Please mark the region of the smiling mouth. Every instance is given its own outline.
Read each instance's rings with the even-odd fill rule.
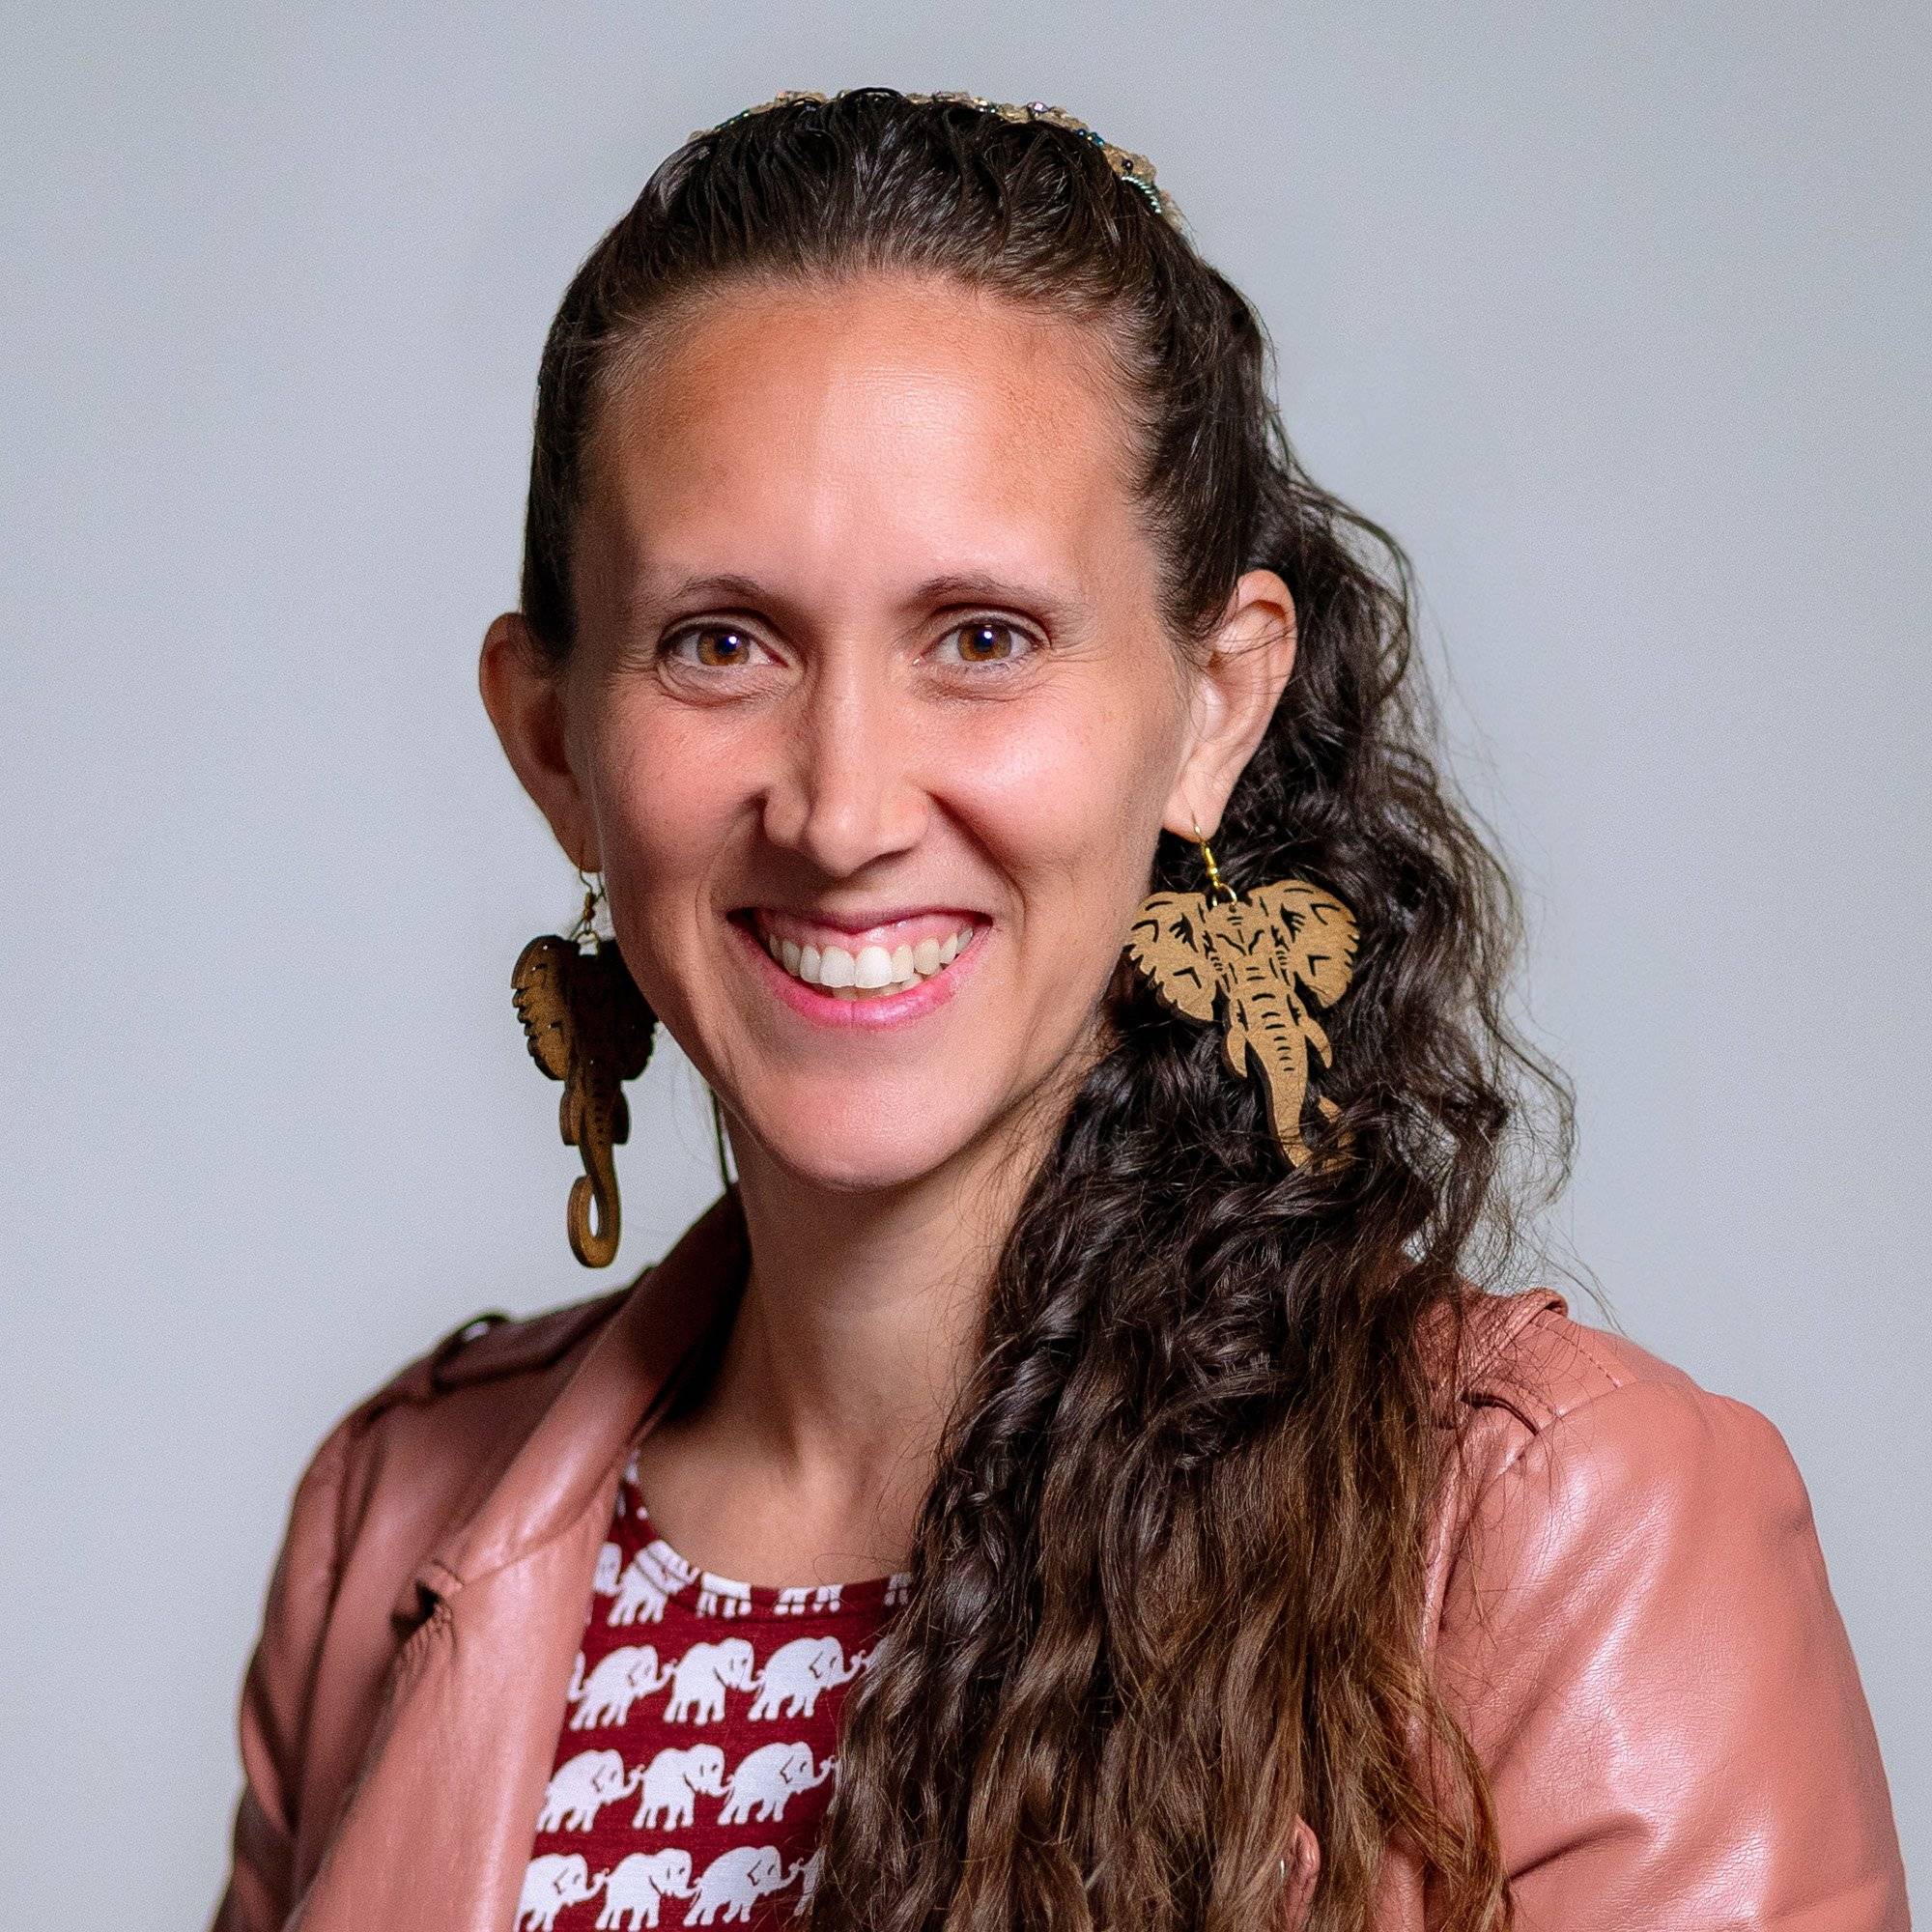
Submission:
[[[904,936],[895,928],[883,928],[877,938],[851,935],[844,944],[832,940],[820,929],[806,937],[804,923],[757,908],[731,916],[747,927],[777,964],[795,980],[840,1000],[862,1002],[884,998],[940,977],[974,942],[981,924],[967,915],[928,916],[897,923]]]

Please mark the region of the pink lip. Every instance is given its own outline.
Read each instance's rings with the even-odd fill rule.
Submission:
[[[971,974],[986,945],[990,926],[981,926],[967,949],[946,970],[900,992],[846,1001],[795,978],[771,956],[754,928],[734,917],[726,921],[779,997],[804,1019],[831,1029],[873,1030],[910,1023],[941,1008],[957,995],[961,981]]]

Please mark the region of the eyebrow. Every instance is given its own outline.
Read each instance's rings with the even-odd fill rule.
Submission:
[[[981,604],[1015,606],[1035,612],[1052,627],[1073,624],[1083,607],[1070,591],[986,570],[954,570],[936,574],[920,581],[901,601],[902,607],[923,609],[938,605]],[[795,613],[795,608],[785,595],[749,576],[733,572],[694,574],[660,586],[645,573],[627,601],[626,615],[632,618],[654,604],[708,599],[757,606],[784,613]]]

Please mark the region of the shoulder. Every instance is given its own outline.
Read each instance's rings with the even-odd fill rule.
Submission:
[[[1777,1428],[1753,1406],[1707,1389],[1683,1370],[1623,1336],[1575,1321],[1556,1293],[1472,1302],[1448,1387],[1459,1425],[1429,1561],[1434,1680],[1483,1767],[1520,1910],[1536,1923],[1573,1926],[1813,1923],[1878,1929],[1904,1925],[1899,1860],[1884,1772],[1854,1658],[1829,1584],[1805,1487]]]
[[[373,1528],[381,1546],[425,1546],[501,1472],[600,1330],[634,1288],[633,1284],[517,1319],[492,1309],[468,1317],[345,1410],[316,1448],[297,1486],[290,1541],[317,1550],[326,1543],[337,1567]]]
[[[1497,1435],[1518,1457],[1542,1438],[1577,1434],[1579,1426],[1610,1432],[1662,1427],[1695,1435],[1715,1425],[1741,1428],[1747,1435],[1776,1436],[1770,1421],[1747,1405],[1706,1388],[1682,1369],[1624,1335],[1575,1320],[1561,1294],[1548,1289],[1508,1295],[1471,1293],[1463,1304],[1461,1332],[1453,1349],[1438,1341],[1437,1360],[1445,1364],[1443,1392],[1458,1423],[1464,1425],[1487,1412],[1509,1419]]]
[[[1548,1288],[1512,1294],[1468,1292],[1457,1308],[1441,1307],[1431,1318],[1439,1331],[1459,1312],[1463,1320],[1453,1374],[1455,1397],[1470,1407],[1502,1405],[1516,1410],[1526,1429],[1543,1428],[1574,1409],[1620,1388],[1647,1383],[1689,1391],[1697,1386],[1686,1373],[1630,1339],[1575,1320],[1562,1293]],[[1437,1342],[1438,1359],[1446,1364],[1449,1350]]]
[[[502,1399],[515,1401],[519,1382],[545,1376],[567,1358],[573,1357],[625,1298],[634,1283],[618,1289],[519,1318],[492,1308],[470,1316],[395,1372],[342,1418],[352,1428],[366,1428],[399,1405],[420,1409],[432,1407],[469,1391],[497,1386]]]
[[[1536,1564],[1591,1565],[1641,1550],[1660,1563],[1704,1540],[1708,1555],[1728,1548],[1741,1565],[1811,1558],[1816,1547],[1809,1496],[1782,1434],[1751,1405],[1704,1387],[1686,1371],[1627,1337],[1573,1319],[1561,1294],[1545,1290],[1510,1296],[1472,1296],[1466,1304],[1450,1384],[1458,1451],[1441,1507],[1451,1517],[1437,1552],[1493,1577],[1502,1569],[1518,1578]]]
[[[630,1286],[515,1320],[494,1310],[466,1319],[341,1413],[311,1453],[294,1488],[270,1586],[261,1648],[271,1676],[303,1682],[326,1625],[348,1624],[362,1691],[368,1691],[389,1645],[389,1616],[397,1593],[440,1534],[490,1491],[598,1332],[630,1292]]]

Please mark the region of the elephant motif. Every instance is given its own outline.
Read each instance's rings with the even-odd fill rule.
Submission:
[[[716,1643],[700,1642],[691,1646],[674,1668],[672,1692],[665,1714],[668,1721],[711,1722],[724,1715],[726,1689],[750,1690],[757,1688],[753,1648],[746,1639],[733,1637]]]
[[[802,1870],[800,1885],[800,1895],[793,1908],[792,1918],[803,1917],[816,1889],[823,1863],[823,1847],[814,1850]]]
[[[815,1762],[811,1748],[805,1743],[774,1743],[754,1748],[737,1765],[717,1822],[721,1825],[782,1819],[786,1804],[796,1792],[817,1786],[833,1775],[838,1760],[834,1755]]]
[[[636,1552],[620,1577],[606,1623],[612,1626],[630,1626],[639,1619],[651,1622],[661,1621],[668,1599],[685,1586],[697,1574],[659,1538]]]
[[[1261,886],[1242,897],[1221,883],[1217,898],[1194,893],[1157,892],[1145,899],[1124,948],[1167,1009],[1196,1021],[1212,1021],[1218,1000],[1226,1005],[1224,1050],[1227,1066],[1237,1077],[1246,1074],[1251,1053],[1265,1082],[1271,1125],[1292,1166],[1299,1168],[1312,1158],[1300,1126],[1313,1057],[1331,1065],[1330,1040],[1296,987],[1325,1008],[1341,997],[1351,978],[1358,938],[1354,918],[1339,900],[1306,881],[1291,879]],[[1340,1110],[1330,1098],[1317,1098],[1318,1112],[1331,1121]]]
[[[748,1715],[753,1719],[813,1715],[818,1696],[829,1688],[851,1681],[869,1662],[869,1653],[856,1651],[848,1663],[838,1638],[828,1636],[795,1638],[772,1654],[757,1680],[757,1693]]]
[[[606,1900],[595,1922],[598,1932],[637,1932],[643,1927],[656,1927],[660,1921],[660,1902],[666,1896],[692,1897],[692,1861],[687,1851],[668,1849],[653,1854],[635,1853],[623,1859],[609,1874]]]
[[[511,975],[514,999],[534,1064],[563,1085],[558,1117],[563,1141],[580,1151],[584,1172],[572,1183],[567,1206],[567,1230],[573,1253],[586,1266],[607,1266],[615,1256],[620,1234],[620,1208],[612,1147],[628,1140],[629,1113],[621,1083],[641,1073],[650,1058],[656,1023],[614,944],[601,943],[584,952],[574,939],[551,934],[532,939],[520,955]]]
[[[694,1794],[722,1797],[726,1789],[724,1752],[715,1745],[704,1744],[686,1749],[671,1747],[659,1751],[641,1775],[641,1799],[634,1820],[634,1828],[678,1829],[692,1825],[695,1815]]]
[[[724,1922],[746,1922],[758,1899],[787,1888],[804,1869],[805,1860],[784,1867],[777,1848],[768,1845],[761,1847],[738,1847],[723,1854],[708,1865],[696,1884],[695,1900],[683,1917],[684,1925],[710,1925],[722,1917]]]
[[[635,1700],[663,1689],[671,1680],[668,1665],[660,1670],[657,1653],[651,1645],[618,1647],[608,1653],[581,1685],[574,1685],[570,1701],[578,1705],[569,1721],[571,1729],[583,1729],[625,1722]]]
[[[628,1773],[616,1749],[591,1749],[579,1753],[557,1769],[549,1781],[537,1824],[537,1831],[590,1830],[602,1806],[622,1797],[635,1787],[636,1776]]]
[[[599,1596],[613,1596],[617,1594],[623,1561],[621,1548],[615,1543],[607,1541],[601,1546],[597,1560],[593,1585],[594,1593]]]
[[[609,1876],[601,1873],[592,1879],[582,1854],[552,1854],[536,1857],[528,1862],[522,1885],[513,1932],[551,1932],[558,1914],[567,1907],[594,1897]]]
[[[798,1615],[823,1613],[835,1614],[839,1611],[842,1586],[836,1583],[822,1586],[802,1585],[786,1587],[781,1590],[774,1606],[774,1613],[778,1615]]]
[[[715,1616],[727,1619],[747,1614],[752,1606],[751,1585],[740,1580],[722,1577],[708,1571],[700,1573],[698,1594],[695,1605],[698,1616]]]

